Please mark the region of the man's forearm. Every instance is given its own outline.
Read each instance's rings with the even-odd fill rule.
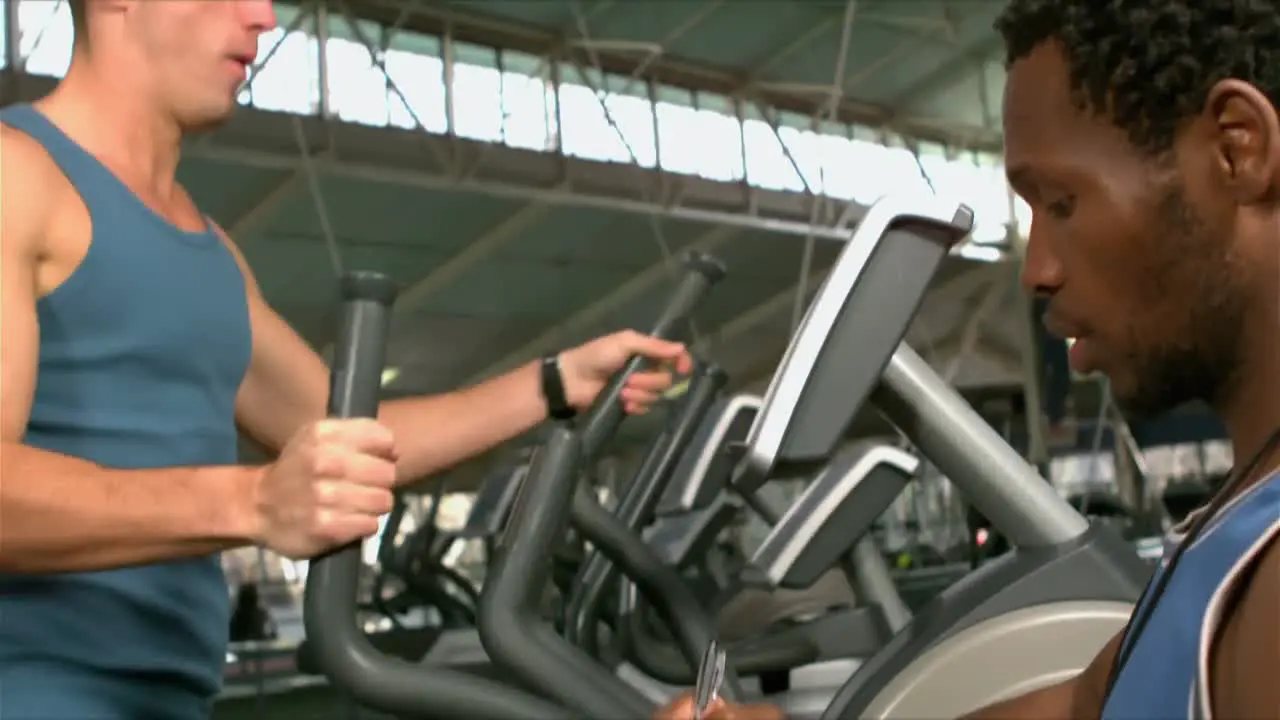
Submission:
[[[245,467],[192,467],[145,470],[111,470],[83,460],[7,442],[0,449],[0,571],[32,574],[102,570],[205,555],[255,542],[254,489],[259,470]]]
[[[446,469],[488,450],[533,428],[545,419],[547,410],[540,391],[539,364],[529,363],[506,374],[469,388],[434,396],[402,399],[384,403],[378,418],[393,431],[400,457],[398,472],[402,482],[410,482]]]

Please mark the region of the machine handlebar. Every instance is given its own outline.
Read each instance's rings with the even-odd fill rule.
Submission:
[[[725,266],[712,255],[700,252],[690,252],[682,259],[683,275],[666,307],[649,332],[651,336],[664,339],[677,339],[683,335],[691,314],[706,292],[726,276]],[[644,367],[647,361],[641,357],[633,357],[611,380],[602,392],[584,420],[581,431],[584,457],[590,459],[597,456],[607,441],[614,435],[624,418],[624,411],[619,399],[629,377]]]
[[[510,513],[500,552],[491,564],[482,595],[478,624],[482,643],[494,661],[543,694],[595,717],[642,717],[652,713],[652,702],[561,636],[538,615],[538,601],[551,576],[550,560],[571,518],[580,522],[578,505],[585,491],[577,478],[585,459],[594,458],[622,423],[625,414],[619,398],[629,376],[643,367],[646,360],[635,356],[611,379],[586,417],[581,434],[567,426],[554,427],[547,442],[537,453]],[[705,292],[725,275],[723,266],[706,254],[690,254],[683,261],[685,273],[662,314],[652,327],[651,335],[666,339],[676,338]],[[614,528],[626,533],[626,526],[594,503]]]
[[[357,586],[361,563],[361,544],[356,542],[311,561],[304,598],[304,624],[315,661],[333,684],[351,693],[362,704],[396,716],[462,716],[520,718],[528,720],[565,720],[566,710],[536,696],[472,676],[440,668],[419,666],[380,653],[357,625]],[[372,272],[355,272],[341,278],[342,320],[333,358],[328,415],[337,418],[377,417],[391,311],[398,291],[395,283],[388,277]]]

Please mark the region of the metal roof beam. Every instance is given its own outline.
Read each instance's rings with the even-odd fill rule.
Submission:
[[[913,53],[918,52],[922,38],[918,36],[913,36],[903,40],[886,53],[871,63],[863,66],[846,78],[843,88],[846,93],[855,89],[886,71],[894,64]],[[940,27],[928,33],[927,39],[932,40],[944,34],[944,30]]]
[[[410,10],[410,18],[402,24],[407,30],[495,48],[502,48],[542,57],[558,56],[563,61],[597,66],[604,72],[628,77],[644,66],[639,76],[648,82],[734,97],[748,89],[759,100],[776,109],[812,116],[822,109],[826,98],[814,98],[811,93],[790,93],[782,89],[763,87],[752,90],[748,72],[719,68],[666,55],[651,60],[632,52],[595,50],[595,64],[585,48],[572,46],[566,33],[483,15],[472,11],[461,12],[439,5],[423,5]],[[896,132],[920,139],[985,151],[1000,151],[999,135],[986,129],[961,126],[938,118],[917,118],[893,112],[893,108],[846,98],[840,102],[835,119],[840,122],[857,123],[876,127],[889,126]],[[388,25],[400,18],[405,9],[399,0],[358,0],[349,4],[360,18]]]
[[[682,203],[665,203],[618,194],[616,188],[591,192],[584,184],[576,195],[563,187],[546,187],[534,180],[480,177],[463,183],[406,150],[406,138],[436,141],[436,137],[394,129],[373,130],[359,125],[302,117],[308,135],[322,134],[330,143],[330,154],[316,153],[313,167],[322,176],[432,191],[471,193],[487,197],[525,202],[538,201],[552,207],[597,209],[650,218],[654,216],[788,236],[811,237],[845,243],[850,233],[841,224],[857,222],[858,214],[853,203],[837,227],[812,225],[802,220],[795,193],[752,188],[758,200],[746,209],[726,202],[716,194],[693,195],[727,185],[689,176],[680,176],[686,191]],[[303,166],[297,153],[281,149],[290,142],[294,119],[291,115],[245,108],[227,125],[184,148],[184,158],[260,170],[296,172]],[[56,80],[8,70],[0,71],[0,105],[41,98],[55,86]],[[607,175],[616,164],[538,153],[529,153],[492,144],[492,151],[533,163],[568,163],[581,166],[583,175]],[[530,177],[548,174],[545,168],[529,170]],[[459,140],[472,148],[490,144]]]
[[[705,334],[701,341],[695,345],[695,351],[702,352],[710,351],[717,346],[724,345],[734,338],[756,329],[760,325],[779,316],[783,311],[791,307],[795,300],[799,286],[797,283],[739,314],[712,332]],[[804,297],[809,300],[822,285],[830,271],[829,267],[811,278],[809,287]]]
[[[930,344],[934,353],[943,347],[951,349],[945,360],[946,365],[941,374],[943,378],[948,384],[952,384],[962,368],[966,358],[979,352],[980,341],[988,319],[998,309],[1008,290],[1003,277],[997,275],[979,292],[977,298],[966,303],[971,309],[966,319],[940,342]],[[944,361],[944,355],[938,354],[930,360],[936,366]]]
[[[765,57],[753,65],[748,72],[748,82],[755,82],[782,62],[801,50],[812,46],[813,42],[827,33],[842,19],[842,14],[832,14],[815,24],[785,45],[772,51]]]
[[[294,196],[300,188],[300,184],[306,181],[306,168],[301,166],[290,172],[262,196],[258,201],[235,217],[227,226],[226,232],[242,246],[263,221],[267,221],[283,202]]]
[[[844,18],[844,9],[828,14],[788,43],[774,50],[753,65],[747,74],[750,79],[758,79],[798,51],[812,46],[815,41],[836,27]],[[917,47],[920,40],[933,38],[941,31],[945,21],[940,18],[936,20],[926,20],[889,14],[882,14],[872,10],[859,10],[859,22],[908,33],[911,37],[911,43]]]
[[[1002,37],[993,35],[986,39],[953,56],[950,61],[940,64],[937,69],[927,74],[898,93],[891,99],[890,105],[904,111],[921,101],[948,89],[961,79],[974,72],[975,67],[981,68],[1003,45]]]
[[[736,372],[732,373],[730,381],[726,389],[726,394],[735,394],[743,392],[750,392],[747,389],[757,385],[763,381],[767,383],[775,373],[782,357],[785,353],[789,345],[790,338],[786,338],[782,343],[775,343],[770,345],[768,352],[761,353],[745,365],[736,368]],[[760,392],[751,394],[764,394]]]
[[[463,273],[489,257],[506,243],[542,218],[550,208],[546,203],[534,200],[489,229],[476,238],[425,277],[411,285],[402,292],[395,306],[397,312],[409,312],[423,305],[430,296],[455,280]]]
[[[657,202],[569,193],[563,188],[546,189],[513,185],[497,182],[474,181],[462,184],[442,175],[341,160],[316,162],[316,166],[322,173],[342,178],[433,190],[472,192],[484,195],[509,199],[535,199],[550,205],[610,210],[646,216],[656,214],[675,219],[766,231],[785,235],[814,236],[823,239],[844,242],[848,239],[847,231],[825,228],[812,229],[804,222],[769,218],[757,215],[665,205]],[[188,157],[265,169],[294,169],[298,164],[297,156],[216,144],[189,149]]]
[[[603,297],[541,333],[535,338],[512,351],[471,377],[466,384],[473,383],[513,368],[560,344],[568,341],[575,333],[582,332],[665,279],[671,278],[678,270],[674,263],[665,259],[646,268]],[[727,242],[740,233],[741,229],[721,226],[708,231],[687,247],[691,250],[709,251]]]

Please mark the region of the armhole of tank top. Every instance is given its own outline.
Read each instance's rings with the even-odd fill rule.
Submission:
[[[71,190],[79,199],[88,219],[89,240],[84,252],[70,271],[57,285],[48,292],[37,297],[37,302],[44,301],[70,286],[78,276],[94,251],[96,220],[95,206],[98,202],[85,194],[85,186],[92,186],[91,178],[85,176],[85,171],[91,172],[92,168],[82,168],[68,167],[68,163],[59,159],[59,150],[50,146],[50,142],[38,134],[30,132],[28,128],[5,122],[6,127],[21,133],[38,144],[62,177],[69,185]],[[53,138],[54,144],[60,144],[59,139]],[[82,182],[77,182],[77,177],[81,178]]]
[[[1259,536],[1232,566],[1211,596],[1199,632],[1196,680],[1193,684],[1192,696],[1199,702],[1198,715],[1191,715],[1201,720],[1213,720],[1212,699],[1212,676],[1210,661],[1215,641],[1228,607],[1228,602],[1235,587],[1265,549],[1280,536],[1280,517],[1278,517]]]

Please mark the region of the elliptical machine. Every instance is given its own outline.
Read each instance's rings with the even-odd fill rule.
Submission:
[[[920,610],[904,630],[860,668],[825,710],[824,718],[953,717],[1013,693],[1038,687],[1080,669],[1125,620],[1141,589],[1144,569],[1129,547],[1106,528],[1093,528],[1051,490],[999,436],[900,339],[940,258],[973,223],[969,209],[926,200],[886,198],[872,208],[812,305],[770,387],[735,479],[748,484],[830,454],[867,397],[1015,544],[1016,551],[987,564]],[[530,470],[507,526],[507,541],[485,584],[478,623],[489,654],[539,695],[436,668],[409,665],[378,655],[353,623],[358,546],[314,562],[308,580],[305,623],[328,676],[369,706],[408,717],[647,717],[656,705],[558,636],[536,617],[536,597],[549,578],[549,555],[571,515],[591,543],[606,550],[668,619],[685,659],[694,664],[714,632],[710,618],[645,545],[579,487],[576,469],[583,437],[569,428],[554,428]],[[340,340],[331,410],[340,415],[375,415],[390,290],[366,277],[343,282],[347,294],[364,300],[347,306],[344,337]],[[622,410],[611,404],[634,363],[610,387],[583,434],[615,428]],[[658,330],[681,318],[706,285],[689,278]],[[730,700],[743,698],[730,660],[724,695]],[[858,486],[830,502],[859,504]]]

